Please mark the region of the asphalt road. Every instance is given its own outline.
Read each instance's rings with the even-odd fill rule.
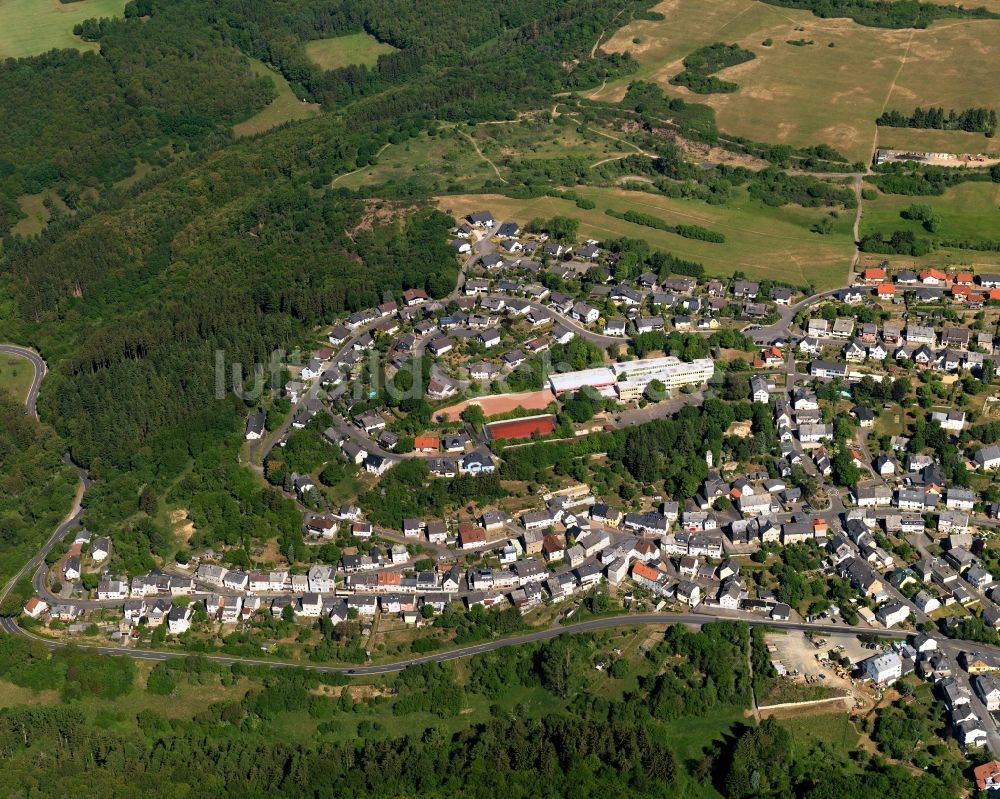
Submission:
[[[224,665],[243,664],[259,665],[277,668],[297,668],[324,673],[339,673],[359,676],[395,673],[413,665],[425,663],[450,661],[478,654],[555,638],[561,635],[589,632],[617,627],[681,624],[698,627],[713,621],[726,620],[742,620],[753,626],[773,627],[784,630],[833,634],[854,633],[853,629],[846,626],[809,624],[798,622],[782,622],[759,618],[747,618],[736,615],[719,616],[697,613],[665,613],[610,616],[569,625],[556,626],[513,637],[494,640],[383,664],[359,666],[324,666],[272,660],[212,655],[204,656],[210,661]],[[160,661],[186,656],[190,653],[143,650],[120,647],[94,647],[92,651],[113,656],[126,656],[141,660]],[[8,633],[19,634],[42,643],[51,649],[69,645],[43,638],[18,626],[13,618],[0,618],[0,626]],[[883,631],[878,634],[886,638],[905,638],[907,633],[896,631]]]
[[[7,353],[19,355],[29,360],[34,368],[34,374],[26,400],[26,406],[29,413],[37,419],[37,397],[42,380],[48,370],[44,361],[38,353],[32,349],[10,344],[0,344],[0,353]]]
[[[249,663],[274,667],[300,667],[317,671],[363,675],[391,673],[419,663],[454,660],[476,654],[553,638],[563,634],[585,632],[620,626],[682,623],[697,626],[719,619],[741,619],[754,626],[770,626],[781,629],[831,633],[851,633],[857,631],[847,626],[772,621],[716,610],[711,614],[707,612],[625,615],[601,618],[570,625],[556,626],[509,638],[489,641],[385,664],[352,667],[320,666],[261,659],[220,656],[208,656],[212,661],[224,664]],[[34,586],[46,594],[44,561],[46,554],[80,521],[82,495],[89,483],[88,475],[79,468],[81,485],[72,509],[35,556],[25,564],[0,592],[0,601],[6,598],[17,581],[34,569]],[[756,331],[753,338],[762,342],[787,337],[789,324],[798,311],[829,296],[832,292],[824,292],[781,310],[781,319],[776,323]],[[14,345],[0,345],[0,352],[9,352],[28,358],[36,369],[26,402],[29,412],[35,416],[38,391],[47,369],[44,360],[32,350]],[[157,661],[185,655],[181,653],[131,649],[126,647],[95,647],[96,651],[110,655]],[[50,648],[67,645],[43,638],[21,628],[15,618],[0,618],[0,627],[10,634],[19,634],[40,641]],[[944,643],[944,648],[954,655],[966,647],[1000,654],[1000,648],[949,640]],[[467,269],[490,245],[486,239],[462,265],[460,280],[455,292],[459,291]],[[844,506],[832,496],[832,507],[821,516],[839,515]],[[882,637],[903,638],[907,633],[895,631],[877,631]],[[994,728],[991,732],[991,744],[995,751],[1000,751],[1000,741]],[[580,326],[557,312],[556,316],[579,330]],[[794,383],[794,360],[788,368],[790,384]],[[283,431],[279,430],[267,444],[271,446],[280,439]],[[318,380],[307,396],[314,400],[319,384]],[[592,339],[607,338],[587,331]],[[626,423],[640,421],[631,417],[621,420]],[[341,348],[342,353],[353,344],[353,340]]]

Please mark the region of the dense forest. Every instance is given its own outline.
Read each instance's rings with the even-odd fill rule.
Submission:
[[[884,28],[926,28],[936,20],[953,18],[966,19],[993,19],[1000,18],[998,14],[983,7],[967,8],[959,4],[949,5],[926,2],[919,0],[763,0],[771,5],[812,11],[817,16],[823,18],[847,17],[862,25]]]
[[[76,470],[62,462],[63,444],[52,429],[28,416],[23,405],[0,392],[0,585],[4,584],[33,555],[66,513],[76,489]]]
[[[144,514],[137,501],[144,489],[189,507],[206,543],[244,541],[249,532],[290,534],[290,519],[263,488],[220,468],[233,454],[248,406],[236,396],[216,397],[214,365],[267,363],[274,351],[310,346],[310,330],[343,312],[371,306],[414,286],[441,297],[454,286],[458,269],[445,237],[451,218],[419,207],[384,207],[328,187],[333,176],[365,164],[383,143],[403,140],[441,120],[506,118],[555,91],[593,84],[635,66],[627,57],[589,53],[600,32],[623,23],[644,4],[589,0],[493,3],[478,9],[475,30],[456,36],[452,22],[462,11],[455,3],[438,3],[425,13],[400,0],[302,4],[140,0],[127,5],[125,19],[83,25],[80,34],[102,46],[99,54],[60,53],[8,62],[0,70],[0,97],[45,105],[27,114],[19,102],[0,103],[0,172],[7,226],[14,220],[13,197],[52,188],[75,214],[57,215],[38,238],[5,238],[0,269],[13,312],[3,322],[3,337],[36,345],[51,364],[39,410],[55,426],[78,463],[90,469],[97,483],[87,498],[87,520],[100,533],[127,519],[139,562],[165,550],[155,514]],[[417,65],[379,61],[381,91],[347,99],[308,88],[322,78],[312,69],[297,74],[304,41],[363,29],[394,45]],[[249,71],[247,56],[276,65],[305,95],[324,102],[331,113],[252,141],[232,142],[229,126],[269,100],[272,87]],[[115,185],[141,158],[154,171],[131,186]],[[194,59],[196,95],[187,89],[182,67]],[[86,100],[98,86],[104,109]]]
[[[860,748],[852,752],[792,731],[772,718],[755,725],[743,720],[753,687],[761,691],[774,676],[763,636],[739,622],[712,622],[696,633],[675,625],[642,653],[624,655],[606,635],[578,634],[471,657],[461,670],[449,662],[411,666],[397,675],[355,686],[344,675],[243,665],[226,666],[196,655],[139,668],[128,658],[103,658],[81,650],[49,650],[20,638],[0,637],[0,679],[20,687],[30,703],[0,709],[0,791],[5,795],[63,795],[82,790],[110,797],[452,797],[494,797],[498,779],[512,798],[602,796],[670,797],[715,791],[725,799],[785,797],[860,799],[876,789],[882,799],[945,799],[965,784],[954,764],[931,762],[922,776]],[[874,736],[882,750],[896,752],[910,740],[909,727],[926,735],[940,723],[903,703],[877,712]],[[707,715],[730,719],[681,755],[678,749],[690,721]],[[123,699],[121,713],[108,704]]]

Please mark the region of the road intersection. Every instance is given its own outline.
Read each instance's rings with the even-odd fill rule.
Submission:
[[[808,632],[837,633],[877,632],[874,628],[864,630],[818,622],[777,621],[703,605],[697,612],[676,613],[624,614],[598,618],[574,624],[558,624],[523,634],[387,663],[353,666],[325,666],[272,660],[215,655],[207,655],[210,660],[223,664],[241,663],[274,667],[295,667],[354,675],[370,675],[391,673],[419,663],[453,660],[484,652],[546,640],[563,634],[592,631],[620,626],[685,624],[697,627],[716,619],[738,619],[753,625]],[[77,466],[80,480],[78,493],[71,510],[40,549],[0,591],[0,603],[7,598],[15,585],[25,574],[32,573],[33,587],[43,598],[87,608],[107,606],[107,602],[96,600],[66,600],[52,596],[46,584],[45,556],[81,521],[83,495],[90,483],[88,474]],[[794,305],[781,308],[779,321],[751,332],[754,341],[761,344],[788,339],[790,324],[800,311],[833,295],[831,291],[809,297]],[[26,401],[28,412],[37,417],[37,397],[47,367],[38,352],[16,345],[2,344],[0,351],[20,355],[32,362],[35,372]],[[675,412],[678,404],[700,403],[705,395],[700,392],[661,404],[667,409],[661,414],[655,405],[641,411],[624,411],[615,417],[617,425],[635,424]],[[155,651],[117,647],[95,647],[99,653],[157,661],[186,655],[178,651]],[[970,649],[1000,657],[1000,647],[943,639],[940,647],[953,658]],[[20,626],[15,617],[0,618],[0,627],[8,633],[25,636],[52,648],[68,645],[41,636]],[[826,510],[812,513],[832,523],[838,521],[846,511],[839,492],[829,488],[830,504]],[[604,343],[605,337],[587,330],[570,318],[546,307],[545,311],[597,343]],[[790,394],[798,377],[793,356],[790,351],[784,369],[786,376],[785,391]],[[463,263],[453,296],[459,292],[467,270],[485,251],[481,246]],[[917,623],[928,618],[892,586],[886,586],[892,597],[910,607]],[[358,329],[340,349],[332,362],[336,364],[352,348],[354,340],[368,330],[369,325]],[[291,420],[286,420],[265,445],[260,462],[287,431]],[[321,380],[317,380],[305,395],[305,403],[320,403]],[[988,731],[990,748],[1000,754],[1000,736],[994,726]],[[906,632],[877,630],[879,637],[900,639],[906,637]],[[337,426],[341,429],[350,426],[341,417]],[[976,522],[992,525],[991,521],[976,518]]]

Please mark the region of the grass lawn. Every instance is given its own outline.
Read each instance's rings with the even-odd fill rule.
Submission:
[[[496,180],[496,174],[487,162],[477,155],[471,143],[454,130],[443,130],[438,135],[430,136],[425,133],[403,143],[386,147],[371,166],[334,178],[335,185],[354,189],[429,177],[437,178],[457,187],[481,187],[488,179]]]
[[[592,210],[580,210],[574,202],[548,196],[525,200],[493,195],[457,195],[438,197],[438,206],[460,216],[482,207],[491,210],[498,218],[518,220],[523,224],[535,217],[549,217],[559,214],[581,219],[581,235],[602,239],[626,236],[646,239],[652,247],[703,263],[709,274],[723,276],[741,270],[751,277],[772,279],[802,285],[812,282],[818,290],[843,285],[853,253],[850,231],[852,212],[841,212],[834,233],[822,236],[809,231],[809,226],[827,213],[821,209],[807,209],[796,206],[769,208],[745,197],[726,206],[710,206],[700,202],[666,198],[657,195],[614,188],[578,187],[574,191],[593,200],[597,207]],[[622,211],[633,209],[656,216],[670,223],[694,223],[725,234],[728,240],[722,244],[699,241],[617,219],[604,213],[607,208]]]
[[[497,162],[503,172],[503,160],[507,158],[521,159],[581,157],[594,163],[619,155],[626,155],[636,151],[637,147],[602,134],[599,128],[591,128],[581,132],[578,125],[567,117],[561,117],[555,123],[546,114],[498,124],[491,123],[478,125],[473,135],[483,152]]]
[[[329,501],[335,505],[340,505],[355,497],[367,488],[366,484],[357,476],[348,476],[338,483],[329,487],[323,487],[323,491]]]
[[[946,190],[942,196],[919,197],[880,194],[877,200],[864,202],[861,229],[862,235],[877,229],[887,233],[896,230],[910,230],[919,236],[938,238],[952,238],[972,241],[998,238],[1000,234],[1000,183],[965,183]],[[938,268],[953,268],[960,267],[976,272],[994,272],[1000,265],[1000,253],[962,249],[940,248],[921,258],[893,256],[891,260],[894,268],[912,268],[917,270],[930,266]],[[899,213],[912,204],[927,205],[934,209],[941,220],[940,228],[933,234],[926,233],[920,222],[903,219]],[[862,267],[876,264],[886,256],[866,255]]]
[[[63,49],[71,48],[97,50],[98,44],[83,41],[71,33],[75,24],[89,18],[114,17],[121,16],[126,0],[87,0],[64,4],[56,0],[0,0],[0,57],[25,57],[45,52],[54,48]]]
[[[0,389],[22,402],[26,400],[33,377],[34,371],[29,361],[21,356],[7,353],[0,353]]]
[[[753,720],[745,716],[742,711],[729,708],[720,710],[697,717],[684,718],[661,725],[665,732],[664,738],[681,759],[699,759],[704,748],[710,745],[711,741],[718,739],[727,734],[733,726],[738,724],[753,725]]]
[[[51,217],[51,212],[45,203],[47,199],[50,204],[54,203],[58,209],[67,214],[72,213],[62,200],[54,192],[49,191],[38,194],[23,195],[17,199],[22,212],[27,215],[11,228],[12,235],[30,236],[39,234],[44,230]]]
[[[593,130],[581,134],[576,123],[566,124],[551,121],[547,116],[529,116],[516,121],[478,124],[469,134],[472,139],[455,129],[443,128],[435,137],[424,134],[400,144],[387,146],[378,156],[375,164],[335,178],[336,185],[357,188],[434,177],[443,191],[462,192],[479,189],[491,180],[495,186],[499,178],[487,158],[496,165],[502,178],[508,178],[512,162],[565,157],[581,157],[594,164],[632,152],[635,148]],[[476,152],[475,146],[479,146],[482,156]]]
[[[258,60],[251,59],[250,64],[256,75],[268,75],[275,84],[277,95],[269,105],[247,120],[234,125],[233,132],[237,138],[259,134],[284,123],[307,118],[319,113],[319,104],[302,102],[293,92],[287,80]]]
[[[323,70],[332,70],[352,65],[374,66],[380,55],[393,52],[397,49],[388,44],[380,42],[366,33],[357,33],[344,36],[308,41],[305,46],[306,55]]]
[[[791,718],[779,719],[780,724],[792,733],[793,746],[809,748],[814,743],[824,742],[841,751],[845,751],[856,747],[860,736],[854,727],[847,712],[819,712],[813,714],[798,716]]]
[[[915,106],[940,105],[945,107],[1000,106],[1000,84],[991,72],[1000,54],[1000,21],[941,21],[924,30],[891,30],[861,26],[848,19],[820,19],[809,12],[771,6],[751,0],[721,0],[707,5],[696,0],[666,0],[653,8],[666,15],[663,21],[638,20],[622,28],[601,47],[608,52],[631,51],[640,63],[639,74],[608,84],[592,94],[595,99],[620,100],[630,80],[638,78],[657,82],[672,94],[715,107],[720,129],[761,141],[776,141],[797,146],[825,143],[835,147],[852,160],[869,160],[877,135],[874,120],[884,108],[912,111]],[[754,60],[720,71],[719,78],[736,82],[740,87],[735,93],[699,95],[668,83],[682,69],[681,60],[698,47],[718,41],[739,44],[758,55]],[[1000,150],[1000,140],[976,136],[966,143],[971,152]],[[788,40],[813,40],[813,45],[791,46]],[[914,135],[913,146],[930,147],[935,131],[925,145]]]
[[[864,202],[861,230],[862,234],[876,230],[887,232],[895,230],[910,230],[919,236],[927,236],[968,240],[996,239],[1000,234],[1000,183],[964,183],[946,190],[942,196],[920,197],[880,194],[877,200]],[[928,234],[918,221],[902,219],[900,212],[914,204],[930,206],[941,219],[941,224],[935,234]]]

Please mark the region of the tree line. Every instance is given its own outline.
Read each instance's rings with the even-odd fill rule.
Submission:
[[[954,130],[981,133],[988,137],[994,136],[997,129],[997,112],[993,109],[978,107],[970,108],[959,111],[952,109],[947,112],[941,107],[932,107],[925,109],[918,107],[909,116],[896,110],[883,112],[876,120],[876,125],[903,128]]]

